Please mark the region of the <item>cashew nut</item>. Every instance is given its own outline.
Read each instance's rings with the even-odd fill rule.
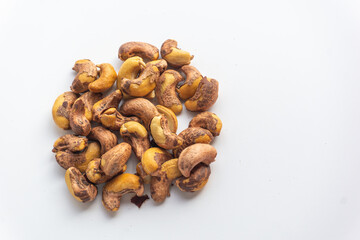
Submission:
[[[123,195],[130,193],[134,193],[138,196],[142,195],[144,191],[144,187],[140,177],[133,174],[127,173],[123,173],[110,181],[104,186],[103,191],[102,198],[102,202],[105,208],[110,211],[117,211],[120,206],[120,200]]]
[[[168,125],[171,132],[176,133],[178,125],[177,117],[176,116],[172,110],[161,105],[157,105],[156,107],[159,113],[164,115],[168,121]]]
[[[205,163],[203,164],[209,165],[210,163],[215,161],[215,158],[217,154],[217,152],[215,148],[208,144],[200,143],[196,143],[184,149],[181,153],[179,157],[178,165],[179,169],[183,176],[188,177],[190,176],[190,173],[195,166],[200,163]]]
[[[185,65],[181,67],[181,69],[184,73],[186,75],[186,79],[184,83],[176,89],[181,99],[186,100],[193,96],[195,93],[198,86],[200,82],[203,77],[199,71],[194,67],[189,65]]]
[[[93,201],[95,198],[97,194],[97,187],[94,185],[89,183],[79,170],[74,167],[69,167],[71,168],[68,168],[65,174],[65,181],[70,192],[74,198],[78,201],[82,202],[86,202]]]
[[[207,130],[202,128],[196,127],[189,127],[181,132],[178,137],[180,137],[184,140],[182,145],[179,147],[173,150],[174,157],[179,157],[180,153],[187,147],[196,143],[204,143],[208,144],[211,143],[214,138],[210,131]]]
[[[57,97],[57,98],[54,103],[52,110],[52,113],[53,119],[57,126],[63,129],[70,129],[69,117],[71,109],[75,101],[78,97],[79,95],[72,92],[66,92]]]
[[[146,150],[150,148],[150,142],[148,133],[144,126],[137,122],[131,121],[122,125],[120,129],[120,134],[125,142],[126,142],[130,144],[137,158],[138,158],[140,161],[143,154]]]
[[[160,115],[154,117],[151,122],[150,128],[151,130],[151,134],[157,145],[165,149],[173,149],[178,147],[183,144],[183,139],[174,133],[169,129],[168,122],[165,116],[164,115]]]
[[[144,69],[146,65],[142,58],[137,56],[135,56],[125,60],[123,64],[122,64],[118,73],[117,80],[117,89],[121,89],[121,83],[122,79],[126,78],[129,79],[135,79],[138,75],[140,71]]]
[[[107,90],[112,87],[115,82],[117,78],[117,76],[116,72],[111,64],[107,63],[104,63],[96,66],[100,68],[100,77],[96,80],[92,82],[88,85],[89,90],[92,92],[97,92],[95,93],[103,92]]]
[[[186,178],[187,177],[182,176],[177,179],[176,178],[175,184],[181,191],[188,192],[193,192],[201,190],[206,184],[208,180],[211,173],[211,171],[210,166],[202,163],[201,163],[194,167],[190,174],[190,177]]]
[[[100,115],[100,120],[103,126],[112,130],[118,131],[124,123],[131,121],[140,122],[140,119],[136,117],[126,117],[119,113],[116,109],[117,108],[109,108]]]
[[[108,181],[111,177],[106,175],[100,168],[101,160],[100,158],[95,158],[94,160],[90,161],[87,167],[86,172],[86,176],[89,181],[95,184],[100,184]],[[120,174],[126,171],[127,167],[127,165],[124,165],[122,170],[121,170],[119,174]]]
[[[78,135],[81,135],[86,136],[90,133],[91,129],[91,125],[90,121],[86,118],[85,113],[85,105],[83,99],[79,99],[77,100],[76,100],[70,112],[70,116],[69,118],[70,122],[70,126],[74,133]]]
[[[122,94],[120,90],[117,90],[115,91],[104,98],[95,103],[92,108],[93,116],[93,120],[97,122],[100,122],[100,118],[102,113],[108,109],[111,108],[117,108],[122,98]]]
[[[111,149],[101,156],[101,163],[100,168],[103,170],[106,175],[111,177],[114,176],[120,172],[124,167],[130,157],[131,153],[131,147],[128,143],[122,142]]]
[[[73,68],[73,70],[77,72],[77,74],[72,84],[71,89],[73,92],[78,93],[84,92],[88,90],[88,85],[96,79],[97,75],[97,69],[95,64],[89,60],[87,59],[82,59],[84,60],[79,60],[75,62],[75,64]]]
[[[83,94],[77,99],[82,99],[84,103],[85,109],[85,117],[90,121],[92,121],[93,117],[92,108],[95,103],[102,99],[102,94],[100,93],[87,92]]]
[[[147,149],[142,156],[141,160],[142,166],[143,169],[146,174],[150,175],[159,169],[163,163],[171,159],[172,159],[172,155],[166,151],[160,148],[156,147],[152,147],[152,148]]]
[[[146,67],[150,66],[154,66],[157,67],[161,75],[165,70],[166,70],[168,66],[167,62],[163,59],[161,59],[157,60],[151,61],[146,64]]]
[[[151,178],[151,176],[147,174],[144,170],[141,162],[139,162],[136,166],[136,171],[139,176],[142,180],[144,184],[150,184]]]
[[[96,140],[100,143],[101,147],[101,155],[103,154],[112,148],[116,145],[117,145],[117,138],[115,134],[101,126],[98,126],[93,128],[88,136],[88,138],[92,140]]]
[[[150,44],[142,42],[128,42],[126,43],[121,45],[119,49],[118,56],[121,60],[125,61],[127,59],[134,56],[138,56],[146,60],[152,61],[153,60],[157,60],[159,56],[159,49],[154,46]]]
[[[59,151],[65,151],[78,152],[84,150],[88,145],[88,139],[83,137],[76,136],[71,134],[67,134],[61,137],[56,140],[53,146],[53,150],[51,150],[55,153]]]
[[[184,65],[188,65],[193,58],[194,56],[192,55],[188,52],[177,48],[177,42],[176,40],[168,39],[162,44],[161,49],[161,54],[162,58],[166,60],[169,64],[170,65],[174,67],[180,67]]]
[[[215,114],[210,112],[202,112],[197,115],[190,121],[189,126],[190,127],[200,127],[208,130],[214,135],[212,136],[217,136],[220,134],[222,126],[222,122],[219,117]]]
[[[205,77],[203,78],[202,78],[195,93],[190,99],[185,102],[185,107],[190,111],[205,111],[209,109],[216,101],[218,96],[218,93],[219,85],[217,80]]]
[[[182,77],[177,71],[173,70],[167,70],[162,74],[161,75],[158,79],[157,78],[155,91],[157,100],[158,100],[159,104],[169,108],[176,114],[179,114],[182,110],[182,104],[178,98],[175,89],[177,85],[181,80],[182,82]]]

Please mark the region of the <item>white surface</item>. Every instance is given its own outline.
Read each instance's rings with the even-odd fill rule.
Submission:
[[[206,1],[202,3],[194,1],[70,1],[66,4],[62,1],[2,1],[0,3],[0,14],[1,116],[1,157],[0,180],[2,187],[0,199],[0,239],[141,239],[246,239],[351,240],[360,239],[360,69],[360,1]],[[141,209],[130,203],[128,197],[122,200],[120,210],[114,214],[107,213],[101,205],[101,195],[91,204],[80,204],[70,196],[64,181],[64,170],[58,166],[51,151],[53,141],[66,132],[57,128],[52,120],[51,109],[53,102],[58,95],[68,90],[75,75],[71,69],[76,59],[91,58],[95,63],[110,62],[118,70],[122,62],[117,59],[117,50],[121,44],[132,40],[149,42],[159,47],[168,38],[177,39],[180,47],[196,55],[192,63],[204,74],[220,81],[219,99],[211,110],[221,117],[224,124],[223,131],[213,144],[218,150],[217,160],[212,166],[212,174],[206,188],[196,194],[183,194],[173,187],[169,198],[161,206],[147,200]],[[179,117],[180,125],[179,132],[185,128],[192,115],[185,112]]]

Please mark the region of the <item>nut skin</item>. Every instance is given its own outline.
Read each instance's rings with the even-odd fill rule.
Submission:
[[[131,154],[131,147],[128,143],[122,142],[111,149],[101,156],[101,163],[100,167],[103,172],[108,176],[112,177],[116,175],[120,172],[121,172],[124,167],[129,159]]]
[[[183,143],[183,139],[174,133],[169,129],[168,122],[165,116],[164,115],[160,115],[154,117],[151,122],[150,128],[151,130],[151,134],[156,144],[162,148],[170,150],[178,147],[182,145]]]
[[[168,121],[168,125],[171,132],[176,133],[178,127],[178,123],[177,118],[175,114],[172,110],[161,105],[157,105],[156,107],[159,113],[164,115]]]
[[[182,105],[181,101],[177,97],[175,89],[178,83],[183,79],[182,77],[177,71],[173,70],[166,70],[165,72],[161,74],[160,78],[157,79],[156,84],[155,92],[157,100],[159,104],[171,109],[176,115],[182,112]]]
[[[121,89],[121,85],[122,79],[126,78],[131,80],[136,78],[140,72],[140,71],[144,69],[146,65],[142,58],[138,56],[134,56],[125,60],[126,61],[122,64],[118,73],[117,80],[117,89]],[[131,96],[125,96],[125,94],[124,93],[124,98],[127,99]]]
[[[74,133],[78,135],[86,136],[90,133],[91,129],[91,125],[90,121],[86,118],[85,113],[85,104],[83,100],[84,99],[79,99],[77,100],[76,100],[70,112],[70,116],[69,118],[70,122],[70,126]]]
[[[51,150],[55,153],[59,151],[65,151],[78,152],[84,150],[88,145],[88,139],[84,137],[81,137],[70,134],[67,134],[61,137],[56,140],[53,146],[53,150]]]
[[[211,171],[210,166],[202,163],[201,163],[194,167],[190,174],[190,177],[186,178],[187,177],[182,176],[177,179],[176,178],[175,184],[181,191],[186,192],[195,192],[201,190],[206,184],[208,180],[211,173]]]
[[[144,184],[150,184],[151,180],[151,176],[147,174],[144,170],[141,162],[139,162],[136,166],[136,170],[137,174],[142,180]]]
[[[117,145],[117,137],[115,134],[101,126],[98,126],[93,128],[88,136],[89,139],[98,141],[100,143],[101,147],[101,155],[102,155],[106,152],[112,148],[116,145]]]
[[[77,74],[72,84],[71,89],[73,92],[78,93],[84,92],[88,90],[88,85],[96,79],[97,75],[97,69],[95,64],[89,60],[87,59],[83,59],[75,62],[75,64],[73,68],[73,70],[77,72]]]
[[[146,67],[150,66],[154,66],[157,67],[161,75],[166,69],[167,69],[168,65],[166,61],[167,60],[162,59],[158,59],[158,60],[151,61],[147,63],[146,62]]]
[[[170,65],[177,68],[186,65],[190,64],[190,63],[194,56],[192,55],[188,52],[177,48],[177,41],[172,39],[168,39],[162,44],[161,49],[161,54],[162,58],[166,60],[168,63]]]
[[[93,117],[92,108],[94,104],[102,99],[102,95],[101,93],[85,92],[85,93],[81,95],[78,99],[82,99],[84,103],[85,109],[85,117],[90,121],[92,121]]]
[[[141,42],[129,42],[122,44],[119,49],[118,54],[119,59],[123,60],[124,61],[129,58],[131,57],[138,56],[144,59],[145,60],[154,61],[152,60],[157,60],[159,56],[159,49],[152,45],[147,43]]]
[[[111,177],[106,175],[105,174],[101,169],[100,166],[101,162],[101,158],[95,158],[94,160],[90,161],[87,167],[86,172],[86,176],[89,181],[95,184],[100,184],[106,182],[111,179]],[[122,170],[121,170],[119,174],[120,174],[126,171],[127,167],[125,164]]]
[[[186,100],[193,96],[195,93],[198,86],[200,82],[203,77],[199,71],[194,67],[189,65],[185,65],[181,67],[181,71],[186,75],[186,79],[184,83],[176,89],[177,92],[179,96],[182,100]]]
[[[217,136],[220,134],[222,127],[222,122],[220,118],[215,114],[210,112],[203,112],[198,114],[190,121],[189,126],[190,127],[200,127],[208,130],[214,135],[212,136]]]
[[[217,80],[206,77],[202,78],[194,95],[184,103],[187,110],[196,112],[197,111],[207,111],[216,101],[218,97],[218,95],[219,85]]]
[[[136,99],[131,99],[122,104],[120,108],[120,113],[126,116],[135,116],[139,118],[143,121],[145,127],[148,131],[150,128],[150,124],[153,117],[160,115],[158,111],[154,105],[148,100],[144,98],[134,98]]]
[[[117,211],[120,206],[120,200],[123,195],[130,193],[134,193],[138,196],[143,195],[144,191],[144,187],[142,181],[140,177],[133,174],[127,173],[123,173],[110,181],[104,186],[103,191],[102,198],[102,202],[105,208],[110,211]]]
[[[100,121],[103,126],[111,130],[118,131],[119,131],[122,125],[127,122],[131,121],[140,122],[140,119],[136,117],[126,117],[124,116],[115,109],[117,108],[109,108],[100,115]]]
[[[89,90],[96,93],[103,92],[107,90],[112,87],[115,82],[117,78],[117,74],[115,70],[111,64],[107,63],[103,63],[96,66],[100,68],[100,77],[96,80],[92,82],[88,85]]]
[[[54,121],[57,126],[65,130],[70,129],[69,117],[71,109],[74,103],[79,96],[78,94],[71,92],[66,92],[58,96],[53,105],[52,110],[52,116]]]
[[[102,113],[108,109],[111,108],[117,108],[122,98],[122,94],[120,90],[117,90],[115,91],[104,98],[95,103],[92,108],[93,116],[93,120],[97,122],[100,122],[100,118]]]
[[[94,184],[89,183],[79,170],[74,167],[69,167],[71,168],[68,168],[65,174],[65,181],[70,192],[74,198],[78,201],[85,203],[85,202],[89,202],[94,200],[97,194],[97,188]]]
[[[191,127],[184,130],[180,133],[179,132],[179,137],[180,137],[184,140],[182,145],[179,147],[173,150],[173,153],[174,157],[179,157],[180,153],[187,147],[196,143],[203,143],[210,144],[213,140],[214,138],[210,131],[207,130],[202,128],[196,127]]]
[[[184,149],[181,153],[179,157],[178,166],[180,171],[184,177],[189,177],[191,172],[194,167],[200,163],[205,163],[203,164],[209,165],[210,163],[215,161],[215,158],[217,154],[217,152],[215,148],[208,144],[198,143],[196,143]]]
[[[141,161],[143,170],[147,175],[151,175],[159,169],[163,163],[173,158],[171,154],[164,150],[160,148],[156,147],[152,147],[152,148],[147,149],[142,156]]]
[[[120,134],[124,141],[130,144],[136,156],[140,161],[141,159],[143,154],[146,150],[150,148],[150,142],[148,133],[144,126],[137,122],[131,121],[122,125],[120,129]]]

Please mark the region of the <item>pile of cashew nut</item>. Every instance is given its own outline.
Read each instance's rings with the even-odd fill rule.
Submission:
[[[184,192],[196,192],[205,187],[211,173],[210,164],[214,162],[218,151],[210,144],[220,133],[223,124],[217,115],[208,111],[216,102],[218,95],[218,81],[202,75],[195,67],[190,65],[193,56],[189,52],[179,49],[175,40],[168,39],[163,43],[160,50],[151,44],[140,42],[129,42],[120,46],[118,56],[123,62],[117,74],[112,64],[106,63],[95,65],[92,61],[85,59],[76,61],[73,68],[77,73],[68,92],[63,93],[55,100],[52,110],[53,120],[59,128],[73,132],[58,138],[53,145],[53,150],[57,163],[66,170],[65,179],[68,189],[75,199],[82,202],[93,201],[98,194],[97,185],[104,184],[102,191],[102,203],[108,211],[118,211],[122,196],[129,193],[136,194],[139,208],[148,197],[144,193],[144,184],[150,184],[151,198],[157,203],[163,202],[169,195],[170,187],[174,185]],[[199,112],[190,122],[188,128],[177,134],[178,122],[176,115],[183,111],[183,100],[186,109],[193,112]],[[126,172],[127,164],[133,151],[138,161],[135,174]],[[116,82],[116,91],[111,89]],[[119,107],[121,100],[125,101]]]

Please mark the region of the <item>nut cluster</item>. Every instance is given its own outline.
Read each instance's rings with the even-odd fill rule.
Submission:
[[[150,184],[151,198],[159,203],[165,200],[173,183],[182,191],[193,192],[201,190],[206,184],[211,173],[210,163],[214,162],[218,151],[209,144],[220,134],[222,123],[219,117],[213,113],[206,111],[216,102],[218,95],[218,81],[202,75],[195,67],[190,65],[193,55],[186,51],[179,49],[175,40],[168,39],[163,43],[160,50],[151,44],[140,42],[129,42],[120,46],[118,53],[119,58],[124,61],[117,74],[112,64],[104,63],[96,65],[88,59],[77,60],[73,68],[77,74],[71,85],[71,91],[63,93],[55,100],[52,110],[53,119],[57,126],[66,130],[71,129],[74,134],[67,134],[54,141],[53,150],[57,163],[66,170],[65,181],[70,192],[77,201],[86,202],[94,200],[98,191],[96,185],[105,183],[102,192],[102,203],[108,211],[117,211],[120,205],[120,199],[124,194],[131,193],[136,195],[131,201],[140,206],[148,197],[144,193],[144,184]],[[188,128],[177,134],[178,122],[176,115],[181,114],[184,100],[186,109],[198,113],[190,122]],[[128,160],[133,152],[138,160],[135,173],[126,173]],[[116,81],[116,91],[110,90]],[[123,140],[119,143],[118,135]],[[122,98],[124,102],[120,105]]]

